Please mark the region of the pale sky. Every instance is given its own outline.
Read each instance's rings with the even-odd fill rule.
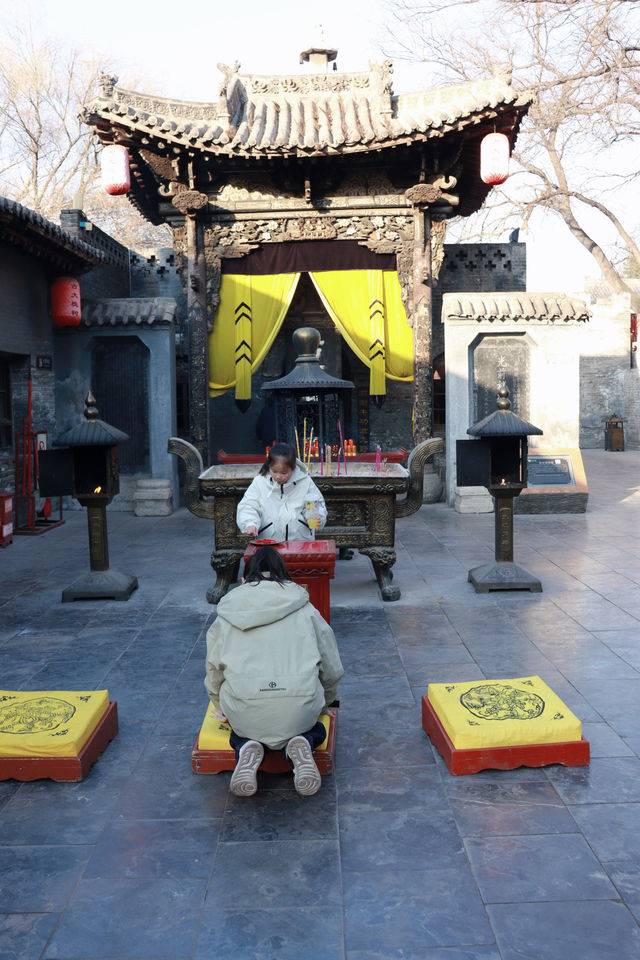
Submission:
[[[173,0],[45,0],[0,0],[0,28],[30,21],[37,37],[60,39],[94,57],[118,73],[120,86],[177,98],[208,101],[216,99],[221,76],[216,64],[240,61],[242,73],[295,73],[306,68],[299,66],[299,53],[316,42],[320,23],[328,46],[337,47],[339,70],[366,70],[370,60],[381,61],[386,19],[383,0],[323,0],[318,5],[297,0],[188,0],[181,5]],[[529,290],[574,292],[582,289],[585,276],[598,276],[597,264],[564,228],[544,219],[530,228],[527,240]],[[394,61],[394,91],[398,93],[433,87],[427,66],[412,66]]]

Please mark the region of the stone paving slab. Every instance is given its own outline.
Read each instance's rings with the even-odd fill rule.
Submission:
[[[493,556],[493,517],[457,514],[440,503],[398,523],[395,579],[403,593],[398,603],[382,604],[366,557],[339,562],[332,586],[332,621],[345,663],[335,772],[312,799],[296,795],[290,775],[260,775],[257,797],[241,800],[228,793],[229,774],[193,776],[190,750],[207,704],[202,683],[206,630],[216,611],[204,599],[211,581],[211,527],[182,509],[165,519],[108,513],[110,559],[114,568],[136,575],[141,585],[128,602],[60,602],[61,590],[89,568],[85,512],[68,512],[65,525],[38,537],[19,537],[0,553],[0,686],[10,689],[107,688],[119,704],[120,732],[82,784],[0,782],[0,960],[272,960],[568,960],[637,960],[640,943],[640,452],[583,451],[591,498],[586,515],[515,516],[515,558],[542,578],[543,594],[476,594],[466,580],[468,568]],[[420,699],[429,683],[524,675],[538,672],[581,718],[593,748],[590,767],[484,771],[471,777],[452,777],[421,728]]]

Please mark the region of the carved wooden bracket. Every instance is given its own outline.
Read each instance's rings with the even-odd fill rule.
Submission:
[[[209,201],[208,196],[196,190],[190,190],[182,184],[178,184],[182,189],[175,193],[171,200],[173,206],[185,215],[193,214],[207,206]]]
[[[442,197],[442,192],[440,188],[430,183],[420,183],[409,188],[405,191],[405,195],[413,207],[422,208],[433,204]]]
[[[455,207],[459,204],[459,197],[451,191],[457,186],[457,180],[454,176],[439,175],[426,182],[417,184],[405,190],[405,195],[410,203],[419,210],[434,204],[439,201],[443,201]]]

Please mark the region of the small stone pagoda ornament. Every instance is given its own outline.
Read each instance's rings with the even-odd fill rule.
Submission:
[[[513,501],[527,485],[528,435],[542,435],[542,430],[514,414],[510,409],[509,391],[504,387],[498,390],[497,410],[467,429],[467,434],[480,439],[469,441],[457,441],[457,485],[485,485],[495,500],[495,560],[470,570],[467,578],[478,593],[486,593],[492,590],[528,590],[532,592],[542,592],[541,582],[513,560]]]

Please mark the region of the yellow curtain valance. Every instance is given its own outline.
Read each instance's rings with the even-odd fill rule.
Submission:
[[[410,382],[413,378],[413,333],[408,325],[396,271],[366,270],[313,271],[310,276],[325,307],[339,331],[359,358],[370,368],[370,394],[377,395],[386,393],[385,378]]]
[[[251,399],[251,375],[260,365],[276,337],[293,297],[300,273],[268,275],[223,275],[220,288],[220,301],[208,343],[209,379],[209,394],[214,398],[235,386],[235,399]]]

